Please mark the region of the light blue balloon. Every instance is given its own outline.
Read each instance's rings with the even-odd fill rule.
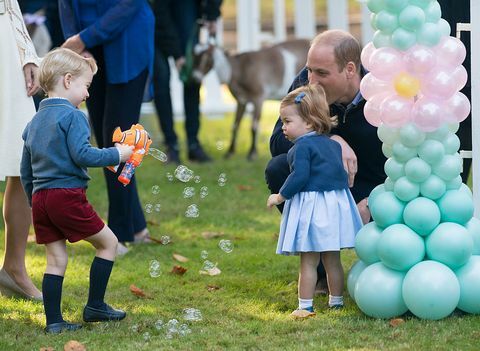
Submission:
[[[382,151],[386,158],[389,158],[393,156],[393,149],[391,144],[382,143]]]
[[[445,19],[441,18],[437,23],[438,32],[439,32],[441,36],[450,36],[451,32],[451,28],[449,24]]]
[[[441,16],[441,9],[440,5],[437,1],[433,1],[424,9],[425,13],[425,21],[428,22],[432,23],[436,23],[440,20]]]
[[[398,16],[388,11],[382,10],[376,14],[375,25],[378,30],[385,34],[392,34],[398,27]]]
[[[378,196],[380,194],[386,192],[384,184],[378,184],[370,193],[368,199],[368,204],[370,205],[374,203],[376,196]]]
[[[416,6],[409,5],[402,10],[399,16],[398,22],[400,26],[409,31],[413,32],[417,30],[422,27],[425,22],[425,11],[420,8]]]
[[[409,1],[411,5],[420,6],[418,7],[424,8],[428,7],[433,0],[409,0]]]
[[[404,163],[398,161],[394,158],[391,157],[385,162],[384,169],[387,176],[391,179],[395,181],[401,177],[405,175]]]
[[[441,198],[437,200],[437,204],[441,212],[441,218],[442,222],[454,222],[463,225],[467,223],[471,219],[473,215],[474,209],[472,197],[464,191],[454,190],[448,190]]]
[[[405,204],[395,196],[394,192],[385,192],[377,196],[374,203],[368,206],[371,212],[372,217],[375,221],[377,225],[383,228],[393,224],[402,223],[403,221],[403,212]]]
[[[408,0],[384,0],[386,9],[391,12],[396,14],[400,12],[401,10],[407,6],[408,2]]]
[[[398,141],[393,144],[392,148],[393,154],[396,159],[401,162],[406,162],[412,158],[417,156],[417,148],[411,148],[404,145],[400,142]]]
[[[473,247],[473,240],[465,227],[456,223],[444,222],[437,226],[425,240],[427,256],[431,259],[442,263],[453,269],[459,268],[467,262],[472,255]]]
[[[441,215],[438,207],[435,202],[429,199],[421,197],[419,197],[407,203],[403,215],[404,223],[419,235],[426,236],[430,234],[440,222]]]
[[[444,146],[446,154],[456,154],[460,147],[460,141],[457,135],[453,133],[449,133],[446,138],[442,142]]]
[[[404,176],[395,181],[394,188],[393,190],[396,196],[402,201],[408,202],[419,196],[420,192],[420,187],[418,183],[413,182],[408,178]]]
[[[399,132],[400,140],[402,144],[408,147],[412,147],[413,148],[418,146],[423,143],[426,137],[426,134],[415,126],[413,123],[409,123],[401,127]]]
[[[409,160],[405,165],[405,172],[406,176],[410,181],[420,183],[425,181],[431,174],[431,168],[429,164],[425,161],[418,157],[414,157]]]
[[[384,0],[367,0],[367,6],[370,11],[376,13],[380,11],[385,9],[385,5]]]
[[[443,141],[447,136],[450,133],[449,124],[445,123],[442,123],[440,127],[431,132],[426,133],[427,140],[428,139],[432,139],[440,141]]]
[[[462,183],[462,179],[460,175],[458,175],[458,176],[449,181],[446,182],[446,186],[447,190],[457,190],[461,187]]]
[[[480,220],[474,217],[465,225],[466,228],[473,240],[473,248],[472,255],[480,255]]]
[[[354,293],[355,286],[359,276],[367,266],[369,265],[364,262],[360,260],[357,260],[351,268],[348,274],[347,283],[347,287],[349,294],[353,300],[355,300]]]
[[[420,158],[431,165],[435,164],[441,161],[445,154],[445,149],[442,143],[439,141],[431,139],[426,139],[418,148],[418,154]]]
[[[415,45],[417,41],[417,37],[415,33],[411,31],[405,29],[401,27],[399,27],[392,33],[391,40],[392,46],[399,50],[404,51],[408,50],[410,48],[414,45]]]
[[[445,155],[440,162],[436,163],[437,164],[432,165],[432,170],[434,174],[435,174],[444,180],[447,181],[451,180],[460,175],[462,167],[461,160],[455,155]]]
[[[463,192],[469,196],[469,198],[473,199],[473,194],[471,189],[464,183],[463,182],[460,186],[459,191]]]
[[[450,122],[452,123],[447,123],[447,127],[449,131],[453,133],[457,133],[460,124],[457,122]]]
[[[390,318],[404,314],[408,310],[402,298],[402,285],[405,273],[389,269],[379,262],[371,265],[364,269],[358,278],[355,287],[355,300],[359,308],[368,316],[376,318]]]
[[[376,14],[372,12],[370,16],[370,22],[371,26],[375,32],[376,31],[379,30],[377,29],[375,24],[376,20]],[[435,22],[439,21],[437,20],[438,21],[433,21]]]
[[[480,256],[472,256],[466,264],[455,271],[460,287],[460,298],[458,304],[458,308],[466,312],[474,314],[479,314],[480,312]]]
[[[437,24],[433,23],[425,22],[421,28],[417,30],[417,34],[416,37],[418,44],[427,46],[432,47],[438,44],[440,40],[441,36],[440,28]]]
[[[357,234],[355,238],[355,250],[359,258],[367,264],[371,264],[379,261],[380,260],[377,253],[377,243],[382,231],[374,222],[370,222],[363,226]]]
[[[394,182],[391,178],[387,177],[384,182],[384,188],[386,191],[387,192],[393,192],[394,190],[395,180]]]
[[[394,144],[398,139],[399,141],[399,129],[390,127],[384,124],[381,124],[377,129],[377,135],[382,142],[386,144]]]
[[[433,261],[422,261],[410,269],[407,273],[404,280],[402,289],[403,295],[403,299],[411,312],[418,317],[424,319],[437,320],[446,317],[452,313],[457,306],[460,296],[460,285],[456,276],[452,270],[441,263]]]
[[[390,47],[392,46],[391,41],[391,35],[386,34],[379,30],[377,30],[374,34],[372,42],[377,49],[384,47]]]
[[[382,233],[378,242],[377,247],[378,255],[383,264],[389,268],[400,271],[406,271],[419,262],[422,261],[425,255],[425,247],[424,240],[407,226],[403,224],[396,224],[386,228]]]
[[[420,185],[420,194],[424,197],[434,200],[438,199],[445,193],[446,189],[446,183],[439,177],[433,174],[432,174],[422,183]]]

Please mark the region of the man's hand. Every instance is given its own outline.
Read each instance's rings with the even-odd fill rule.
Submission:
[[[342,151],[342,159],[344,167],[348,174],[348,179],[349,187],[352,187],[354,183],[354,178],[357,172],[357,158],[355,153],[353,150],[343,138],[337,135],[332,135],[330,139],[334,140],[340,144]]]
[[[181,71],[183,66],[185,65],[186,61],[185,57],[182,56],[175,60],[175,65],[179,73]]]
[[[26,63],[23,68],[26,86],[27,95],[32,96],[37,93],[40,87],[39,85],[38,72],[38,68],[35,64],[31,63]]]
[[[268,208],[272,208],[273,206],[278,205],[284,202],[285,200],[285,198],[280,194],[271,194],[268,199],[267,202],[267,206]]]
[[[79,54],[83,54],[82,53],[85,49],[85,45],[81,38],[79,34],[75,34],[67,39],[62,45],[63,48],[67,48]]]
[[[361,217],[363,224],[367,224],[370,220],[371,213],[368,207],[368,198],[365,198],[358,203],[357,202],[357,207]]]

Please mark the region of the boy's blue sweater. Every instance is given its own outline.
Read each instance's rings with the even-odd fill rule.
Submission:
[[[310,132],[296,139],[294,146],[288,151],[287,158],[290,166],[291,172],[280,190],[280,194],[287,199],[293,197],[296,193],[310,191],[328,191],[342,189],[348,189],[348,183],[347,174],[343,166],[340,145],[325,135],[319,135],[314,132]]]
[[[68,100],[60,98],[50,98],[42,101],[37,113],[27,125],[22,136],[24,144],[21,166],[21,180],[30,204],[32,196],[37,190],[56,188],[86,188],[89,178],[86,167],[102,167],[119,164],[119,151],[114,147],[101,149],[93,147],[90,143],[90,130],[89,123],[85,114],[72,105]]]

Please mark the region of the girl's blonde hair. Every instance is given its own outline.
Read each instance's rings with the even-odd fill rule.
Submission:
[[[63,48],[58,48],[49,52],[43,59],[40,65],[39,72],[39,80],[41,88],[47,93],[53,90],[60,79],[69,73],[75,77],[80,75],[87,70],[91,70],[93,74],[96,74],[98,68],[94,58],[86,58],[69,49]]]
[[[281,108],[292,105],[296,107],[298,114],[303,120],[311,125],[314,131],[320,134],[329,133],[333,127],[337,124],[337,117],[330,117],[330,112],[324,89],[319,85],[307,85],[298,88],[289,93],[281,102],[280,107]]]

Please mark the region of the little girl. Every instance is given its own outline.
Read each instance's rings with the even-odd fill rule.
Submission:
[[[308,85],[297,89],[289,93],[282,101],[280,107],[280,114],[283,125],[282,129],[285,137],[294,143],[287,156],[291,172],[278,194],[269,195],[266,206],[271,207],[285,202],[280,228],[277,253],[286,255],[300,254],[300,270],[298,288],[299,306],[291,315],[296,318],[303,318],[314,316],[313,299],[317,276],[317,267],[321,258],[326,270],[329,292],[329,308],[342,308],[344,276],[340,258],[340,249],[354,247],[354,237],[363,224],[348,186],[347,174],[343,167],[340,145],[324,134],[329,133],[335,122],[329,115],[329,109],[323,88],[319,86]]]

